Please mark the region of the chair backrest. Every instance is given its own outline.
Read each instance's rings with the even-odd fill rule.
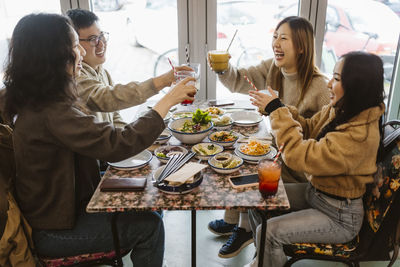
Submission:
[[[400,209],[399,205],[400,197],[398,193],[400,186],[400,132],[397,128],[386,132],[384,140],[384,152],[381,159],[378,163],[378,170],[374,176],[375,182],[367,186],[367,191],[364,197],[365,219],[364,223],[359,235],[360,239],[360,243],[358,250],[362,251],[364,256],[364,260],[383,260],[388,259],[392,244],[388,241],[396,231],[397,221],[399,219]]]
[[[399,128],[386,135],[384,139],[384,149],[385,151],[382,158],[378,163],[378,170],[375,176],[375,182],[370,186],[364,199],[365,203],[366,213],[369,224],[374,233],[378,231],[393,201],[400,186],[400,133]]]

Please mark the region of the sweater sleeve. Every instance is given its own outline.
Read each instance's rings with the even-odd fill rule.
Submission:
[[[118,111],[114,111],[116,112],[113,112],[113,125],[118,128],[123,128],[127,123],[123,121],[123,120],[119,112]]]
[[[296,114],[293,116],[288,107],[281,107],[270,114],[271,122],[271,128],[276,138],[277,144],[285,144],[282,154],[283,159],[287,166],[293,170],[305,172],[314,175],[337,175],[349,172],[347,164],[346,157],[358,157],[359,150],[352,151],[346,148],[346,156],[344,158],[342,147],[338,144],[354,144],[348,133],[339,131],[329,133],[318,141],[314,139],[308,139],[304,138],[304,133],[312,131],[314,126],[320,123],[321,117],[321,113],[317,114],[310,119],[305,119]]]
[[[257,65],[247,68],[248,69],[242,68],[238,69],[229,64],[228,70],[224,73],[218,75],[219,78],[222,84],[232,92],[236,92],[246,94],[253,89],[244,77],[246,75],[254,84],[259,90],[265,89],[267,78],[268,73],[271,65],[272,59],[264,61]]]
[[[56,105],[53,112],[47,115],[46,120],[47,127],[52,135],[61,143],[73,151],[83,155],[105,161],[114,162],[128,158],[142,151],[151,145],[161,133],[165,127],[162,117],[155,110],[150,110],[133,123],[128,124],[123,128],[116,128],[111,124],[104,122],[97,122],[94,116],[86,115],[75,108],[72,108],[67,105]]]
[[[82,71],[81,75],[77,78],[78,84],[78,91],[79,95],[91,110],[95,112],[112,112],[127,108],[144,103],[148,98],[158,93],[158,92],[153,83],[153,78],[140,83],[136,82],[132,82],[125,84],[107,85]],[[110,75],[105,70],[103,75],[107,75],[107,79],[111,81]]]

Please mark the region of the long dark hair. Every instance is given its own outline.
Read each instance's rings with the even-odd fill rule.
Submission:
[[[55,101],[67,101],[74,102],[77,98],[73,75],[68,72],[68,68],[75,63],[75,55],[73,51],[72,36],[73,29],[68,18],[57,14],[41,14],[31,14],[24,17],[19,21],[14,29],[10,45],[8,58],[4,81],[6,87],[5,100],[5,111],[6,117],[10,123],[21,108],[28,107],[35,109],[39,109],[44,106]]]
[[[379,56],[361,51],[356,51],[345,54],[342,57],[344,61],[341,76],[341,81],[344,92],[343,97],[335,104],[336,114],[334,119],[323,128],[316,138],[318,140],[323,137],[329,132],[334,131],[337,126],[349,121],[349,120],[363,111],[371,107],[378,106],[383,103],[384,95],[384,73],[382,60]]]
[[[319,70],[315,63],[315,50],[313,30],[312,24],[305,18],[297,16],[289,16],[280,21],[276,27],[275,32],[283,23],[288,23],[291,32],[293,45],[297,55],[296,60],[296,67],[298,74],[298,85],[300,89],[300,96],[296,105],[298,105],[303,99],[314,77],[323,76]],[[273,77],[272,82],[272,88],[276,88],[280,93],[280,97],[283,97],[282,84],[283,75],[278,67],[274,66],[272,72]]]

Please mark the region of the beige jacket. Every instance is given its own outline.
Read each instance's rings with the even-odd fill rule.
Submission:
[[[101,65],[97,71],[95,70],[87,64],[83,62],[80,76],[77,79],[79,95],[100,122],[106,121],[112,123],[117,127],[122,127],[125,125],[118,111],[127,108],[144,103],[148,98],[158,93],[158,91],[154,86],[153,79],[149,79],[141,83],[133,82],[126,84],[114,84],[109,73]]]
[[[349,198],[361,197],[366,189],[365,184],[374,181],[372,176],[376,171],[376,158],[380,140],[379,125],[379,118],[384,112],[384,105],[373,107],[363,111],[348,122],[337,126],[335,131],[328,133],[318,141],[314,139],[325,125],[331,121],[335,116],[334,108],[330,105],[325,106],[321,111],[309,119],[302,118],[295,107],[285,107],[279,108],[270,114],[272,133],[275,137],[278,144],[285,144],[282,157],[287,166],[297,171],[302,171],[310,175],[311,182],[316,188],[328,193],[339,196]]]
[[[252,88],[245,79],[244,75],[248,76],[249,78],[260,91],[271,85],[272,73],[272,68],[274,64],[273,59],[269,59],[262,62],[258,65],[247,68],[236,69],[230,65],[228,70],[224,74],[220,74],[219,78],[223,85],[233,92],[235,92],[247,94]],[[321,76],[313,78],[313,79],[309,88],[304,96],[304,98],[297,107],[301,115],[305,117],[310,117],[320,110],[325,105],[329,103],[329,92],[327,86],[327,78]],[[295,106],[297,103],[300,96],[300,91],[298,88],[298,78],[297,74],[289,74],[282,72],[284,78],[282,86],[282,94],[280,98],[283,104]]]

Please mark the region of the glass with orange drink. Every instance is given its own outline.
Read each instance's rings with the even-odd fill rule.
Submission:
[[[263,197],[267,198],[275,195],[278,189],[279,180],[281,175],[281,162],[277,159],[274,163],[274,159],[264,159],[259,161],[258,166],[259,186],[259,190]]]

